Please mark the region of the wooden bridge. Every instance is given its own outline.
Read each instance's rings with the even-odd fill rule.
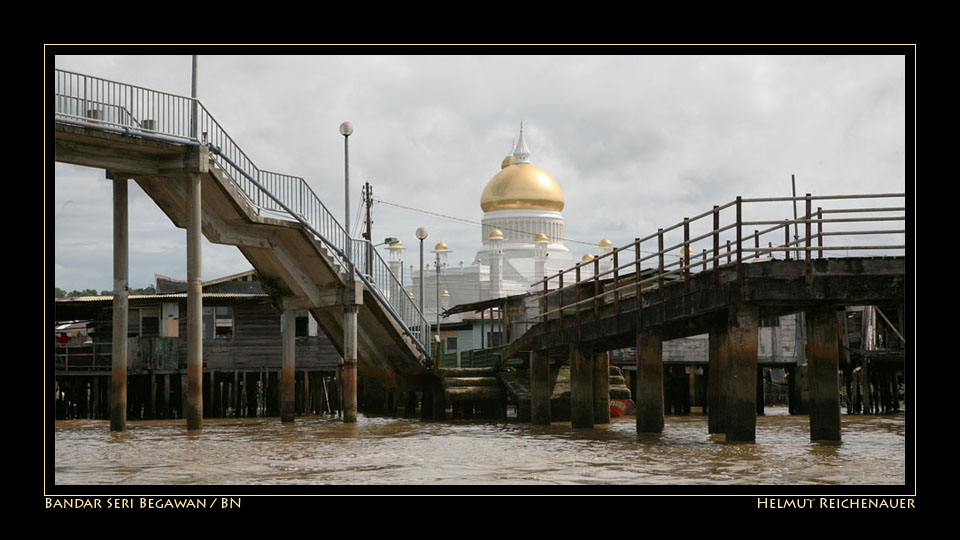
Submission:
[[[845,306],[881,305],[896,314],[903,341],[910,342],[904,315],[905,278],[903,194],[814,197],[808,194],[800,198],[738,199],[618,248],[537,282],[539,293],[527,298],[529,318],[540,321],[503,352],[502,360],[529,354],[532,422],[550,423],[550,358],[570,363],[572,425],[590,428],[594,423],[595,401],[606,395],[607,351],[636,346],[637,362],[636,412],[638,432],[661,432],[664,426],[662,341],[709,333],[708,415],[710,433],[724,433],[728,441],[754,441],[757,405],[758,331],[762,319],[800,312],[805,313],[811,439],[840,441],[840,407],[838,363],[841,353],[839,316]],[[790,209],[802,204],[801,218],[781,219]],[[853,237],[870,242],[843,242]],[[812,206],[833,202],[830,208]]]
[[[295,310],[310,310],[344,360],[344,421],[356,421],[358,371],[403,386],[416,386],[433,364],[424,345],[431,326],[369,242],[351,238],[302,178],[260,170],[197,100],[59,70],[55,75],[55,161],[103,169],[114,187],[114,301],[111,429],[123,430],[126,422],[127,318],[128,303],[127,182],[133,179],[176,225],[187,230],[187,387],[185,413],[189,429],[200,429],[202,422],[202,316],[200,234],[213,243],[237,246],[259,274],[264,288],[284,317],[280,407],[282,420],[293,421]]]

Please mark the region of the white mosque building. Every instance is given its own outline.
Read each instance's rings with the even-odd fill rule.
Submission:
[[[577,260],[564,244],[563,192],[552,176],[530,161],[531,152],[526,144],[522,126],[512,154],[503,159],[500,170],[487,184],[479,198],[482,212],[481,247],[466,265],[462,259],[456,263],[449,260],[451,250],[445,242],[437,242],[429,255],[424,253],[424,311],[428,321],[436,321],[438,289],[441,312],[454,306],[531,292],[544,277],[574,266]],[[417,260],[404,260],[406,249],[400,241],[387,246],[389,264],[396,275],[403,275],[409,291],[418,293],[420,276]],[[612,249],[612,243],[605,239],[598,244],[597,252],[601,254]],[[591,254],[585,254],[583,260],[593,259]],[[438,259],[440,264],[439,275],[436,269]],[[441,319],[441,325],[449,320]]]

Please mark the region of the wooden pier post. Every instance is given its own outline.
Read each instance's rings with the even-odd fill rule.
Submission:
[[[610,404],[609,397],[610,393],[609,388],[610,372],[609,361],[610,353],[606,351],[601,351],[593,353],[593,376],[594,424],[610,424]]]
[[[286,308],[283,312],[283,323],[281,351],[280,404],[281,422],[293,422],[295,415],[295,348],[296,310]]]
[[[756,435],[756,414],[758,355],[759,310],[757,306],[746,303],[741,303],[728,308],[727,351],[729,379],[729,389],[724,406],[726,410],[726,419],[724,423],[727,442],[754,442]]]
[[[186,177],[187,235],[187,382],[185,414],[188,430],[198,430],[202,428],[203,406],[202,355],[202,287],[201,274],[202,270],[201,259],[201,178],[199,173],[188,173]]]
[[[662,338],[659,332],[652,328],[637,334],[637,389],[635,398],[637,430],[640,433],[662,433],[664,425]]]
[[[548,353],[544,352],[531,351],[529,355],[530,369],[531,417],[531,422],[536,425],[548,425],[552,422],[550,403],[551,394],[550,381],[550,366]]]
[[[113,177],[113,258],[114,280],[113,303],[112,348],[112,367],[110,427],[111,431],[124,431],[126,427],[127,399],[127,341],[128,319],[128,187],[127,180]]]
[[[358,407],[357,378],[357,328],[358,306],[354,304],[344,306],[344,360],[342,385],[343,383],[343,422],[348,423],[356,423]]]
[[[839,326],[835,307],[830,306],[807,309],[806,313],[808,342],[807,347],[808,357],[809,407],[811,440],[841,441],[840,426],[839,363]]]
[[[594,424],[593,373],[593,359],[590,351],[583,351],[579,345],[570,345],[568,351],[570,366],[570,407],[571,423],[573,428],[592,428]]]

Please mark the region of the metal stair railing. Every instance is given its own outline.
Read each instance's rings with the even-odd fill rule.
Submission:
[[[301,223],[321,242],[331,250],[331,256],[342,272],[348,273],[356,263],[356,275],[381,302],[426,358],[431,356],[424,344],[428,340],[430,325],[376,250],[371,250],[376,256],[367,258],[363,241],[351,238],[303,178],[262,170],[253,162],[198,100],[82,74],[56,69],[54,78],[54,116],[56,121],[119,132],[130,135],[190,145],[207,145],[216,163],[258,214],[270,213],[281,219],[291,218]]]

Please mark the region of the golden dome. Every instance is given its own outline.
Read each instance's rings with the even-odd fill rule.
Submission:
[[[612,242],[608,239],[604,238],[604,239],[600,241],[598,245],[601,247],[610,247],[612,246]]]
[[[515,157],[512,155],[507,155],[503,160],[501,164],[501,169],[505,168],[515,163]]]
[[[519,162],[505,167],[489,181],[481,196],[481,207],[484,212],[499,210],[530,209],[561,211],[565,205],[562,191],[556,181],[547,173],[538,167],[529,163]]]
[[[594,259],[594,257],[592,254],[588,253],[587,253],[585,254],[584,254],[581,260],[584,261],[590,261]]]
[[[443,290],[441,294],[441,296],[449,296],[449,292],[447,290]]]
[[[441,241],[442,242],[438,242],[435,246],[435,250],[447,250],[448,248],[447,244]]]
[[[541,242],[548,241],[548,237],[544,234],[542,233],[538,233],[534,238],[534,242]]]
[[[500,239],[504,238],[503,232],[498,229],[494,229],[489,233],[489,238],[500,238]]]
[[[391,247],[402,247],[403,245],[401,240],[397,240],[397,241],[388,245]]]

